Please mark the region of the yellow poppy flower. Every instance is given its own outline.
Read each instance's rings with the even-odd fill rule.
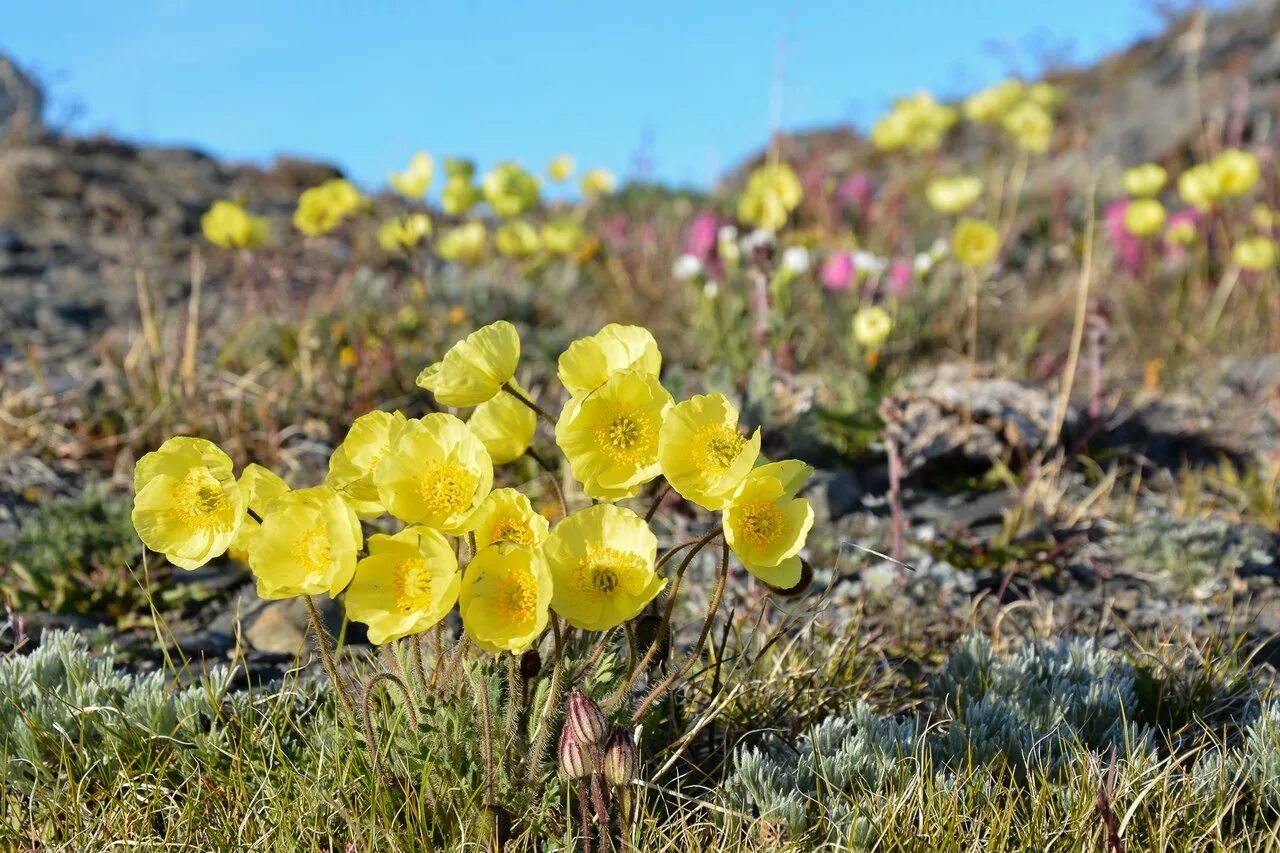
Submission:
[[[615,501],[635,496],[642,485],[659,475],[658,438],[661,424],[672,404],[671,397],[654,375],[638,370],[624,370],[612,374],[605,383],[587,396],[573,399],[565,408],[556,425],[556,440],[567,459],[574,477],[581,483],[587,495],[598,500]]]
[[[503,488],[491,491],[473,517],[472,524],[477,548],[483,548],[496,542],[511,541],[536,550],[542,547],[549,530],[548,519],[534,511],[529,500],[523,493],[511,488]]]
[[[654,566],[658,541],[643,519],[631,511],[608,504],[599,504],[572,514],[558,524],[546,541],[545,556],[553,580],[552,609],[574,627],[591,631],[606,631],[633,618],[661,591],[667,582],[656,574]]]
[[[285,492],[272,500],[265,507],[260,531],[249,543],[249,567],[258,580],[258,595],[268,600],[326,593],[335,598],[350,581],[355,569],[357,552],[363,545],[363,534],[356,514],[335,490],[326,485]]]
[[[814,512],[808,500],[794,497],[813,471],[812,467],[798,461],[790,460],[761,466],[750,473],[723,514],[722,523],[726,542],[747,570],[767,584],[778,589],[790,589],[800,582],[802,568],[798,555],[813,524]]]
[[[1008,111],[1001,120],[1002,127],[1020,149],[1033,153],[1044,153],[1048,148],[1053,129],[1053,117],[1043,106],[1033,101],[1024,100]]]
[[[429,217],[422,213],[413,213],[404,216],[391,218],[383,223],[376,232],[376,238],[379,245],[385,252],[392,253],[415,248],[431,233],[431,222]]]
[[[581,244],[585,236],[581,224],[574,219],[562,218],[554,220],[543,225],[541,231],[541,240],[546,249],[554,255],[567,256],[573,253]]]
[[[779,231],[785,224],[790,214],[803,200],[803,189],[795,172],[788,164],[778,162],[762,165],[751,173],[738,203],[737,213],[739,219],[754,226],[772,231]]]
[[[499,252],[506,256],[516,258],[525,258],[539,250],[541,240],[538,231],[533,225],[524,220],[514,220],[503,224],[498,228],[495,234],[495,243]]]
[[[612,172],[603,168],[596,168],[585,173],[581,180],[581,189],[584,195],[593,196],[609,194],[615,189],[617,181]]]
[[[333,488],[343,496],[361,518],[374,518],[387,512],[380,501],[377,487],[374,481],[374,472],[390,444],[392,433],[407,421],[401,412],[371,411],[355,419],[342,442],[331,455],[325,484]]]
[[[435,252],[441,259],[469,264],[477,262],[483,257],[487,232],[483,222],[470,222],[442,231],[434,246]]]
[[[1233,198],[1246,194],[1256,186],[1260,176],[1260,168],[1258,160],[1253,154],[1234,149],[1229,149],[1221,152],[1212,162],[1212,167],[1217,176],[1217,187],[1222,198]]]
[[[1126,230],[1135,237],[1149,237],[1159,232],[1168,218],[1164,207],[1158,200],[1151,198],[1140,198],[1129,202],[1124,211],[1124,225]]]
[[[444,160],[444,167],[446,175],[450,178],[461,178],[469,181],[474,177],[475,169],[475,162],[468,158],[454,157],[446,157]]]
[[[881,150],[888,151],[904,149],[917,153],[931,151],[940,146],[945,136],[957,119],[957,112],[954,108],[938,103],[929,92],[919,92],[911,96],[895,101],[893,108],[873,126],[870,137],[873,144]]]
[[[963,104],[964,115],[970,120],[978,123],[995,124],[1002,120],[1005,114],[1024,98],[1025,86],[1021,81],[1014,78],[1009,78],[975,92]]]
[[[852,322],[852,334],[858,345],[866,349],[873,350],[879,349],[889,337],[893,327],[893,322],[891,317],[885,309],[879,306],[867,306],[859,309],[855,312]]]
[[[510,394],[501,393],[477,406],[466,424],[485,446],[495,466],[509,463],[523,456],[532,443],[537,428],[537,417],[533,410]],[[526,392],[515,382],[512,387],[527,397]]]
[[[1153,197],[1162,191],[1167,181],[1167,171],[1156,163],[1147,163],[1125,170],[1123,177],[1123,185],[1125,190],[1129,195],[1137,197]]]
[[[604,384],[612,373],[622,370],[634,369],[657,376],[660,372],[662,357],[652,333],[643,327],[609,323],[595,334],[575,340],[559,357],[557,375],[565,389],[573,396],[585,395]]]
[[[739,413],[722,393],[695,396],[674,406],[662,424],[659,437],[659,459],[662,472],[674,490],[687,500],[713,511],[721,509],[728,503],[759,457],[761,435],[758,429],[749,439],[739,431]]]
[[[1198,164],[1186,170],[1179,176],[1178,191],[1182,198],[1197,209],[1203,211],[1211,209],[1222,196],[1220,173],[1210,164]]]
[[[941,177],[931,180],[926,186],[925,192],[928,203],[934,210],[944,214],[957,214],[971,207],[981,196],[984,188],[981,179],[971,176],[962,175],[950,177]]]
[[[424,524],[452,535],[468,530],[470,517],[492,488],[493,471],[490,458],[482,443],[460,419],[448,414],[435,413],[410,420],[392,431],[390,444],[374,471],[374,479],[381,502],[390,514],[409,524]]]
[[[255,463],[250,463],[244,468],[238,481],[248,510],[262,518],[267,504],[290,489],[283,479],[268,469]],[[250,515],[245,514],[228,550],[228,556],[247,566],[250,545],[261,529],[260,522]]]
[[[542,553],[514,542],[507,541],[492,544],[480,550],[470,562],[463,576],[459,599],[460,615],[465,631],[481,649],[490,653],[510,652],[522,653],[532,645],[544,629],[548,620],[548,609],[552,596],[552,580]]]
[[[995,227],[985,220],[961,219],[953,230],[951,240],[952,252],[963,265],[974,267],[984,265],[994,260],[1000,249],[1000,237]]]
[[[520,339],[515,327],[508,321],[496,321],[477,330],[450,348],[442,360],[427,367],[418,375],[416,382],[418,386],[432,392],[439,402],[446,405],[462,407],[479,405],[501,392],[502,386],[513,378],[520,357]]]
[[[396,191],[407,198],[414,199],[419,199],[425,196],[433,177],[434,169],[434,162],[430,155],[423,152],[417,152],[411,158],[408,168],[403,171],[392,171],[389,175],[389,182]]]
[[[481,192],[472,182],[471,175],[452,175],[447,179],[441,194],[441,206],[443,211],[450,216],[459,216],[467,212],[480,200]]]
[[[1256,236],[1241,240],[1233,246],[1232,253],[1233,262],[1242,269],[1253,272],[1260,272],[1275,266],[1277,257],[1277,248],[1275,242],[1264,236]]]
[[[1275,212],[1264,203],[1258,203],[1253,206],[1250,212],[1250,220],[1256,229],[1270,232],[1274,227],[1276,220]]]
[[[266,243],[269,230],[268,221],[263,217],[250,215],[242,205],[232,201],[220,200],[214,202],[209,209],[201,218],[201,225],[204,236],[211,243],[226,248],[256,248]]]
[[[554,182],[563,182],[571,177],[575,169],[575,162],[573,157],[567,154],[562,154],[552,159],[548,165],[547,170],[548,175]]]
[[[351,619],[367,625],[370,642],[379,645],[427,630],[442,620],[458,600],[461,580],[455,553],[448,540],[435,529],[413,525],[393,535],[377,534],[368,539],[369,555],[357,563],[354,576],[344,596],[346,610]]]
[[[198,568],[228,549],[245,514],[246,499],[235,478],[231,459],[212,442],[201,438],[175,437],[163,443],[160,448],[141,457],[135,465],[134,477],[135,495],[131,519],[139,538],[151,550],[163,554],[171,563],[184,569]]]
[[[335,178],[302,192],[293,219],[295,227],[310,237],[330,232],[346,218],[359,210],[363,200],[353,185],[344,179]]]
[[[1026,90],[1026,100],[1038,105],[1051,113],[1057,109],[1065,99],[1065,90],[1061,87],[1044,81],[1040,81],[1029,86]]]
[[[485,174],[482,180],[482,191],[485,199],[496,214],[503,218],[518,216],[525,213],[537,204],[539,196],[538,179],[514,163],[502,163]]]
[[[1165,232],[1165,239],[1167,243],[1177,246],[1186,247],[1194,244],[1198,236],[1196,224],[1190,217],[1175,217],[1168,225]]]

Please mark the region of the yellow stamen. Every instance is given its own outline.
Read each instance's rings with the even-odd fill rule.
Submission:
[[[522,520],[515,518],[504,518],[499,520],[492,526],[491,541],[509,541],[518,543],[527,547],[532,547],[534,543],[532,530]]]
[[[783,522],[782,514],[773,501],[762,501],[747,505],[738,510],[737,526],[742,536],[757,547],[767,547],[773,544],[782,532]]]
[[[617,411],[612,418],[602,423],[597,427],[595,435],[597,445],[613,461],[620,464],[633,464],[650,459],[653,455],[656,432],[653,423],[640,412],[628,411]]]
[[[328,569],[331,563],[330,544],[323,525],[318,524],[303,533],[293,544],[291,548],[291,553],[303,569],[308,573],[320,572]]]
[[[513,624],[525,624],[534,618],[537,601],[537,587],[536,580],[531,572],[513,568],[498,582],[494,597],[495,607],[503,618]]]
[[[723,424],[711,424],[701,428],[694,436],[691,443],[694,463],[699,472],[711,474],[721,474],[727,471],[742,450],[747,440],[735,429]]]
[[[429,609],[432,603],[431,588],[431,578],[425,561],[420,559],[409,559],[398,564],[393,571],[393,597],[397,611],[406,614]]]
[[[418,495],[427,506],[431,515],[444,518],[455,514],[470,505],[474,496],[476,484],[476,477],[462,466],[455,463],[446,462],[433,464],[427,468],[419,482]]]
[[[182,523],[188,527],[199,530],[225,529],[234,525],[232,506],[222,485],[206,467],[192,468],[182,480],[175,485],[172,492],[174,512]]]
[[[577,577],[577,587],[581,592],[598,596],[602,598],[614,593],[620,587],[629,590],[637,586],[636,578],[645,572],[647,563],[641,555],[612,548],[595,549],[579,562]]]

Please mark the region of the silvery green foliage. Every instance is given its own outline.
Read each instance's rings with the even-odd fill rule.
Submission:
[[[792,744],[775,735],[738,751],[722,792],[733,807],[785,827],[795,838],[809,833],[858,850],[875,844],[874,826],[859,815],[871,812],[871,798],[902,785],[923,767],[932,766],[940,788],[961,788],[966,795],[980,795],[997,773],[1024,774],[1032,768],[1053,772],[1082,749],[1143,763],[1152,752],[1152,737],[1145,728],[1130,722],[1136,712],[1135,673],[1127,664],[1088,641],[1073,641],[1051,646],[1027,646],[1006,657],[997,657],[984,637],[972,636],[959,644],[933,682],[934,718],[950,719],[947,726],[927,728],[920,720],[878,718],[866,704],[859,704],[848,717],[830,717]],[[989,773],[972,773],[974,768],[989,768]]]
[[[160,673],[134,674],[116,670],[112,648],[104,656],[91,653],[84,637],[69,631],[46,631],[40,645],[30,655],[11,655],[0,659],[0,750],[4,756],[6,778],[31,784],[63,772],[108,772],[109,756],[120,747],[141,750],[193,746],[191,738],[209,737],[209,723],[227,692],[229,673],[225,668],[214,669],[202,685],[175,690]],[[83,767],[67,766],[67,762],[82,763]]]
[[[1180,519],[1162,514],[1145,519],[1116,534],[1119,554],[1127,563],[1146,570],[1164,572],[1182,586],[1192,586],[1212,578],[1224,577],[1240,572],[1249,574],[1275,566],[1274,541],[1265,531],[1212,518]]]
[[[1280,817],[1280,702],[1273,702],[1263,706],[1246,730],[1244,741],[1239,749],[1230,751],[1214,750],[1205,753],[1196,763],[1193,774],[1193,782],[1204,799],[1221,799],[1226,791],[1232,790],[1240,783],[1244,783],[1248,792],[1256,799],[1258,806]]]

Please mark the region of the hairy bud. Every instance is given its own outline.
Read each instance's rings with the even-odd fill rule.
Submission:
[[[620,726],[614,726],[605,749],[603,760],[603,773],[606,779],[611,785],[620,787],[629,785],[637,776],[639,771],[639,761],[637,747],[632,733],[627,729]]]
[[[598,704],[580,691],[575,691],[569,696],[568,707],[568,727],[580,746],[590,747],[598,744],[608,732],[608,721]]]
[[[592,774],[592,768],[584,749],[575,739],[567,724],[562,728],[558,751],[558,760],[561,773],[568,779],[575,779],[587,777]]]
[[[535,649],[531,648],[522,654],[519,665],[520,675],[527,680],[531,680],[538,677],[541,671],[542,663],[539,652]]]

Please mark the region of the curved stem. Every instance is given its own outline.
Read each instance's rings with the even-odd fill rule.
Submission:
[[[493,751],[493,736],[489,692],[487,679],[478,670],[473,673],[472,681],[480,711],[482,727],[482,743],[485,774],[486,805],[494,804],[495,784],[494,778],[495,770]]]
[[[665,498],[672,488],[669,482],[664,482],[662,487],[657,493],[644,517],[646,522],[651,521]]]
[[[580,686],[583,681],[587,678],[601,657],[611,638],[614,629],[610,629],[605,631],[572,683],[574,687]]]
[[[554,430],[556,425],[555,419],[548,413],[534,402],[519,391],[510,383],[505,383],[502,387],[504,391],[511,395],[533,411],[547,424]]]
[[[683,664],[677,669],[669,674],[657,685],[652,689],[633,714],[630,721],[634,727],[657,699],[661,698],[672,685],[686,674],[698,659],[712,627],[714,619],[720,606],[727,583],[729,549],[727,543],[722,543],[722,558],[720,574],[704,623],[697,641]]]
[[[355,719],[355,708],[354,701],[341,677],[328,642],[329,637],[311,595],[303,595],[303,599],[306,607],[317,647],[321,655],[322,663],[336,691],[340,703],[350,719]]]
[[[547,699],[540,714],[533,736],[526,776],[528,780],[533,781],[541,765],[551,727],[551,718],[558,703],[563,666],[564,650],[564,642],[558,618],[553,612],[550,617],[555,643],[555,660],[551,677]]]
[[[559,481],[559,472],[553,469],[547,461],[530,447],[526,450],[526,454],[546,473],[560,504],[562,517],[567,517],[569,513],[568,503],[562,487]]]

